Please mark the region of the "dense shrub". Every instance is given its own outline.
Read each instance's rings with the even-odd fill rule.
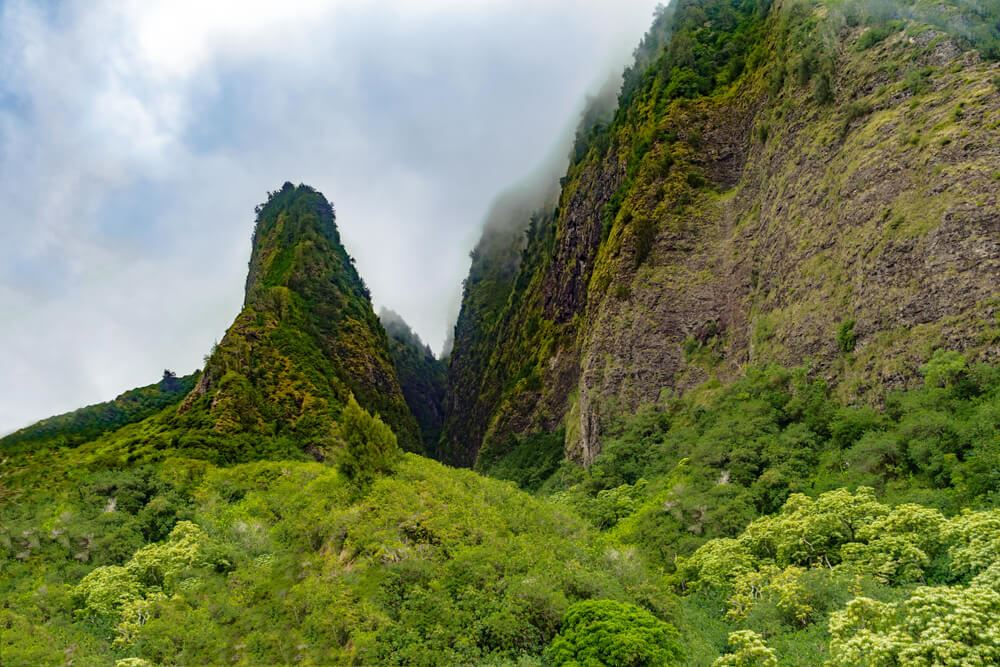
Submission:
[[[561,630],[545,653],[546,660],[556,667],[583,665],[615,665],[623,667],[666,667],[680,664],[683,653],[676,629],[644,610],[633,605],[609,600],[590,600],[574,604],[567,612]]]
[[[400,454],[395,435],[392,431],[377,415],[373,416],[361,407],[352,395],[341,413],[340,422],[341,433],[345,446],[338,462],[341,471],[350,479],[361,485],[368,484],[378,475],[389,473]]]

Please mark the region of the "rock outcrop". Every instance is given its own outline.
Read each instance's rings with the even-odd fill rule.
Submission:
[[[466,371],[448,400],[472,433],[463,441],[444,442],[453,462],[467,464],[502,453],[517,436],[565,427],[567,455],[586,464],[600,451],[602,435],[617,416],[707,380],[733,378],[748,364],[805,365],[850,400],[879,402],[888,390],[906,385],[936,346],[960,349],[973,358],[997,360],[1000,306],[1000,70],[945,25],[909,15],[872,38],[870,24],[821,2],[745,3],[734,14],[715,3],[681,3],[660,17],[650,35],[670,35],[647,67],[639,63],[627,75],[615,120],[593,135],[584,157],[570,165],[556,209],[532,225],[517,270],[501,303],[486,304],[468,286],[456,338],[455,359],[463,359],[463,345],[495,350],[472,378]],[[472,314],[488,323],[470,343],[463,330]]]

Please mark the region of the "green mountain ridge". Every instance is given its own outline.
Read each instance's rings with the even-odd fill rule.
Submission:
[[[67,413],[47,418],[27,427],[19,429],[0,438],[4,447],[19,448],[30,446],[71,446],[91,440],[102,434],[142,420],[167,407],[180,402],[192,389],[200,376],[199,372],[180,377],[166,370],[160,382],[124,392],[111,401],[95,404]]]
[[[875,3],[850,0],[677,0],[658,10],[622,79],[616,111],[602,94],[582,114],[563,179],[538,176],[497,198],[473,255],[450,355],[442,360],[391,310],[375,315],[367,288],[341,241],[332,205],[314,188],[286,183],[257,208],[244,307],[198,373],[123,393],[117,400],[51,418],[0,439],[0,662],[5,665],[482,665],[490,667],[999,664],[1000,598],[1000,211],[1000,4],[962,0]]]
[[[223,433],[286,434],[301,446],[323,449],[334,436],[328,426],[353,393],[361,405],[380,414],[396,433],[404,449],[419,451],[422,447],[416,424],[404,400],[388,350],[388,340],[373,311],[370,296],[340,240],[332,208],[322,195],[307,186],[286,184],[258,209],[243,310],[212,352],[199,383],[179,411],[178,424],[182,429],[206,428]]]
[[[378,315],[389,339],[389,350],[404,397],[420,428],[425,453],[432,458],[437,458],[436,450],[444,417],[447,365],[443,360],[437,359],[428,346],[417,336],[397,313],[384,308]]]
[[[660,12],[626,76],[613,121],[582,126],[556,209],[522,219],[513,240],[477,263],[520,267],[503,281],[467,281],[456,341],[470,318],[485,323],[465,345],[486,351],[475,366],[451,365],[452,405],[442,447],[456,463],[469,465],[501,455],[526,435],[564,430],[567,455],[587,464],[600,452],[603,436],[616,417],[713,378],[736,379],[748,364],[810,365],[848,399],[878,403],[887,391],[918,380],[917,370],[936,346],[962,350],[973,358],[996,360],[998,250],[996,244],[997,63],[983,59],[994,53],[997,31],[971,29],[997,15],[974,3],[740,2],[675,2]],[[502,258],[520,252],[516,265]]]

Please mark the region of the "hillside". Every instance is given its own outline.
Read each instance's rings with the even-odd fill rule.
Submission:
[[[51,417],[9,434],[2,439],[4,448],[40,448],[52,446],[74,446],[93,439],[103,434],[147,418],[167,407],[178,403],[191,391],[198,379],[199,373],[178,377],[170,371],[165,371],[162,379],[157,383],[124,392],[111,401],[81,408],[68,413]]]
[[[379,415],[393,430],[401,447],[409,451],[424,451],[419,429],[402,393],[390,353],[388,338],[372,308],[370,295],[340,240],[332,207],[322,195],[308,186],[286,183],[257,208],[243,310],[209,354],[195,385],[176,406],[164,403],[146,419],[131,419],[74,439],[75,444],[88,441],[112,462],[156,462],[174,454],[221,463],[245,462],[263,458],[322,459],[341,450],[340,414],[352,397],[365,409]],[[0,441],[2,447],[17,440],[14,434]],[[51,433],[51,438],[62,438],[61,430]]]
[[[562,179],[544,169],[497,197],[474,251],[450,355],[441,359],[391,310],[376,315],[367,289],[340,237],[332,204],[311,187],[286,183],[257,208],[243,309],[197,373],[126,392],[113,401],[44,420],[0,440],[0,664],[13,666],[304,665],[481,665],[487,667],[776,667],[1000,664],[1000,5],[996,1],[677,0],[659,9],[620,82],[590,101],[580,120]]]
[[[385,308],[378,314],[389,340],[389,350],[404,397],[420,428],[424,451],[428,456],[435,457],[444,417],[447,367],[444,361],[437,358],[430,349],[398,314]]]
[[[613,121],[582,128],[556,209],[522,221],[516,239],[493,253],[522,252],[517,275],[503,283],[468,281],[457,333],[470,317],[490,324],[461,344],[488,351],[475,370],[452,364],[453,411],[463,428],[449,429],[444,448],[457,463],[489,462],[511,449],[518,438],[564,430],[566,452],[575,460],[588,463],[601,451],[603,436],[616,417],[712,378],[735,379],[747,364],[810,365],[811,372],[833,384],[843,399],[879,403],[888,390],[909,385],[936,346],[959,350],[976,359],[997,361],[997,281],[1000,270],[997,188],[998,105],[996,35],[987,28],[997,15],[970,3],[904,3],[892,12],[853,2],[676,2],[659,14],[627,74]]]
[[[340,240],[332,206],[314,189],[287,183],[258,209],[243,310],[210,355],[200,381],[181,407],[173,425],[186,431],[203,430],[215,433],[256,433],[282,439],[319,453],[337,436],[328,427],[352,394],[361,405],[378,414],[394,429],[404,449],[422,450],[417,425],[406,404],[390,357],[388,339],[371,306],[370,295]]]

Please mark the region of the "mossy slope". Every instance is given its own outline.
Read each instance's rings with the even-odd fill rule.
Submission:
[[[199,372],[179,378],[167,371],[160,382],[124,392],[111,401],[84,407],[65,414],[50,417],[8,435],[0,439],[0,446],[6,450],[74,446],[95,438],[103,434],[150,417],[168,406],[178,404],[194,386],[198,379]]]
[[[443,445],[462,450],[452,460],[469,463],[502,455],[527,434],[565,429],[567,453],[578,461],[592,462],[608,424],[618,416],[714,377],[736,378],[747,363],[808,364],[846,399],[879,402],[887,390],[913,382],[921,362],[937,347],[961,349],[974,359],[996,358],[1000,248],[997,244],[1000,103],[991,12],[964,2],[903,4],[885,10],[863,2],[783,1],[779,2],[676,2],[659,14],[626,75],[614,121],[591,128],[577,147],[554,212],[533,229],[509,294],[483,318],[496,322],[485,335],[489,357],[456,400],[478,438]],[[467,289],[466,307],[471,313],[483,299]]]
[[[437,358],[429,348],[398,314],[384,309],[379,316],[389,340],[389,349],[404,397],[419,426],[425,453],[435,457],[436,447],[439,440],[444,416],[444,404],[447,368],[445,362]]]
[[[210,356],[200,382],[179,410],[175,426],[187,430],[206,429],[219,433],[257,433],[273,436],[288,436],[303,446],[320,451],[334,436],[330,427],[351,392],[366,409],[379,414],[392,427],[404,449],[422,450],[417,425],[405,402],[389,352],[389,341],[371,306],[370,295],[340,240],[332,207],[322,195],[308,186],[286,184],[259,209],[247,282],[244,308]]]

